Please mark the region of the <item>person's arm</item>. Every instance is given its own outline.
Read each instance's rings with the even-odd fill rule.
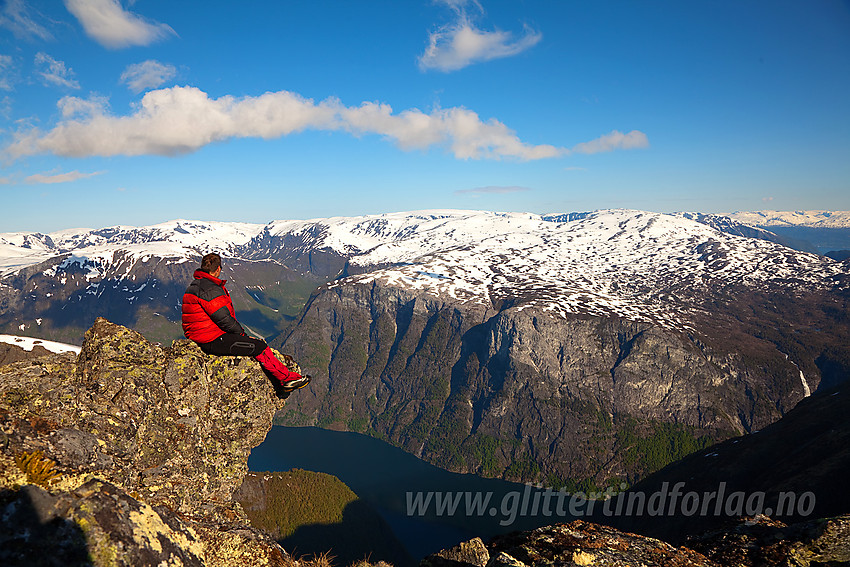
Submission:
[[[211,313],[209,315],[213,322],[220,328],[226,332],[240,334],[245,334],[244,330],[237,320],[232,316],[227,306],[224,305]]]
[[[219,328],[228,333],[245,334],[245,331],[232,314],[230,309],[232,304],[228,294],[221,288],[211,290],[214,297],[209,300],[202,303],[204,309],[210,318]]]

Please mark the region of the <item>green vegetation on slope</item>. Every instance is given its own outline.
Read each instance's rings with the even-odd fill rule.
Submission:
[[[618,444],[623,454],[623,462],[630,468],[641,472],[630,480],[634,481],[658,470],[696,451],[711,446],[714,442],[707,434],[697,437],[694,429],[681,424],[676,424],[651,420],[642,422],[634,418],[627,418],[619,428],[616,435]]]
[[[234,496],[243,507],[253,526],[271,534],[289,551],[299,555],[318,556],[329,552],[335,565],[346,565],[367,557],[374,561],[384,560],[398,567],[410,566],[414,563],[389,528],[373,508],[364,502],[346,485],[336,477],[328,474],[297,469],[284,472],[252,472],[247,475],[242,485]]]
[[[341,523],[344,508],[358,498],[355,493],[337,478],[331,475],[297,469],[286,472],[264,473],[249,473],[253,476],[264,478],[263,497],[261,501],[252,501],[246,494],[241,501],[253,525],[269,532],[279,539],[284,539],[295,533],[296,529],[304,525]]]

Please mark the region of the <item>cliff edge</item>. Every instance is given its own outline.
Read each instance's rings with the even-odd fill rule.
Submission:
[[[269,536],[253,528],[233,495],[247,473],[249,452],[266,438],[276,411],[283,406],[257,362],[250,358],[207,356],[192,341],[178,340],[166,348],[150,342],[136,332],[99,318],[87,333],[80,354],[50,354],[0,367],[0,565],[284,565],[289,561],[286,552]],[[290,357],[284,357],[289,368],[299,370]]]

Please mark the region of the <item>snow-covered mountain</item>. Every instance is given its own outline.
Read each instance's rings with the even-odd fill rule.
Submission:
[[[74,263],[94,269],[111,265],[119,253],[123,263],[145,261],[153,257],[189,259],[213,250],[231,258],[266,259],[302,252],[322,252],[335,254],[359,266],[409,262],[426,254],[498,241],[507,237],[514,239],[526,235],[531,239],[544,238],[543,244],[555,250],[574,248],[568,244],[579,232],[586,241],[609,239],[614,233],[618,237],[606,247],[613,249],[630,239],[622,237],[631,231],[639,240],[646,236],[663,248],[667,237],[678,240],[680,235],[693,231],[694,238],[705,240],[715,232],[777,242],[777,237],[769,232],[728,216],[691,213],[666,214],[624,210],[613,210],[555,215],[448,210],[423,211],[307,220],[274,221],[266,225],[245,223],[176,220],[147,227],[118,226],[99,229],[70,229],[49,233],[0,233],[0,277],[63,255],[66,266]],[[573,236],[565,242],[551,239],[565,230]],[[666,228],[645,232],[648,226],[661,222]],[[832,223],[844,214],[850,227],[850,213],[834,213]],[[529,262],[537,265],[543,257],[529,257]],[[759,219],[758,213],[735,213]],[[630,224],[630,219],[645,219]],[[614,224],[619,227],[611,234]]]
[[[241,321],[313,371],[314,384],[288,406],[294,424],[332,423],[341,428],[366,427],[421,456],[454,469],[531,480],[538,470],[565,478],[631,478],[641,473],[638,456],[624,456],[621,441],[632,435],[668,435],[673,424],[694,443],[704,435],[714,439],[762,428],[816,390],[844,381],[850,371],[850,264],[783,246],[773,233],[721,216],[695,213],[667,214],[628,210],[544,215],[480,211],[432,210],[414,212],[249,224],[174,221],[155,226],[0,235],[0,332],[75,343],[99,315],[164,342],[180,336],[180,299],[202,253],[218,250],[225,258],[224,273]]]
[[[479,213],[470,218],[424,218],[411,234],[385,224],[379,232],[389,232],[394,238],[379,244],[368,239],[369,248],[350,260],[356,266],[391,266],[350,277],[358,282],[381,280],[384,284],[426,290],[434,295],[493,305],[519,301],[562,316],[572,313],[615,315],[632,320],[650,321],[687,329],[682,311],[696,294],[704,293],[706,286],[738,285],[756,287],[769,286],[823,288],[832,286],[832,277],[847,272],[847,267],[820,256],[796,252],[773,242],[725,234],[707,225],[684,218],[654,213],[618,210],[596,212],[578,220],[555,223],[534,215]],[[346,285],[347,278],[333,285]],[[349,240],[339,248],[352,245]]]
[[[124,264],[133,263],[154,257],[165,258],[188,258],[214,250],[229,255],[256,235],[264,226],[258,224],[200,221],[176,220],[146,227],[119,226],[100,229],[69,229],[46,234],[38,233],[0,233],[0,275],[5,275],[65,254],[65,266],[76,263],[89,269],[92,276],[115,261],[118,252]]]
[[[850,211],[800,210],[802,211],[770,211],[736,212],[727,216],[747,225],[770,227],[787,227],[794,226],[816,228],[850,229]]]
[[[675,215],[628,210],[609,210],[561,215],[447,210],[426,211],[255,224],[177,220],[152,226],[70,230],[48,233],[0,233],[0,285],[25,293],[37,306],[58,293],[70,281],[79,297],[100,298],[107,287],[122,292],[129,305],[164,297],[158,271],[169,269],[174,284],[168,304],[176,310],[181,277],[187,278],[201,254],[216,250],[231,261],[277,263],[313,273],[318,283],[346,274],[331,285],[374,281],[490,306],[530,304],[562,317],[572,314],[621,317],[689,330],[689,311],[697,308],[708,287],[734,286],[827,289],[848,266],[814,254],[801,253],[778,244],[772,234],[725,217],[691,213]]]
[[[345,272],[354,275],[335,281],[336,286],[374,281],[387,285],[424,290],[434,295],[495,306],[517,301],[537,305],[562,316],[571,313],[618,316],[634,320],[658,322],[673,327],[688,328],[682,309],[695,306],[690,300],[707,286],[743,285],[823,288],[832,286],[832,277],[847,272],[847,267],[821,256],[794,251],[775,242],[778,236],[718,215],[680,214],[674,215],[627,210],[610,210],[568,215],[548,215],[440,210],[318,220],[273,222],[264,228],[261,235],[246,246],[255,257],[320,251],[346,260]]]
[[[240,223],[176,220],[147,227],[118,226],[100,229],[73,229],[47,233],[0,233],[0,330],[15,333],[25,332],[42,337],[78,343],[96,316],[105,316],[117,322],[130,325],[156,339],[167,340],[179,335],[180,299],[200,256],[214,250],[231,258],[265,226]],[[239,270],[256,281],[236,289],[235,300],[248,310],[250,324],[261,329],[257,334],[273,332],[279,325],[272,321],[281,318],[275,311],[277,306],[260,304],[249,292],[249,287],[292,279],[286,268],[266,262],[252,262],[252,270]]]
[[[252,244],[270,254],[301,248],[292,258],[305,267],[316,264],[307,257],[321,251],[325,267],[336,257],[341,276],[321,286],[277,344],[313,370],[314,384],[289,404],[286,424],[350,428],[386,439],[425,459],[460,472],[483,472],[531,482],[550,475],[564,479],[591,479],[597,483],[643,475],[652,456],[640,454],[630,439],[649,439],[655,448],[720,439],[765,427],[811,393],[846,379],[850,370],[850,326],[847,319],[850,264],[782,246],[766,231],[713,215],[656,213],[628,210],[607,210],[580,214],[544,215],[474,211],[433,211],[269,225]]]
[[[850,211],[765,211],[732,213],[729,217],[747,225],[760,227],[778,235],[784,239],[784,243],[796,249],[815,252],[834,257],[846,258],[850,249]]]

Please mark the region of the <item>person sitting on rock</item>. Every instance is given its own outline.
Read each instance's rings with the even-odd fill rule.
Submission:
[[[219,279],[222,270],[221,258],[217,253],[206,254],[202,259],[200,268],[194,272],[194,279],[183,296],[182,305],[182,326],[186,337],[196,342],[203,352],[211,355],[236,356],[253,356],[260,364],[275,386],[277,393],[284,396],[295,390],[302,388],[310,382],[310,378],[291,371],[279,360],[264,341],[247,335],[235,316],[235,312],[229,293],[225,287],[226,280]]]

